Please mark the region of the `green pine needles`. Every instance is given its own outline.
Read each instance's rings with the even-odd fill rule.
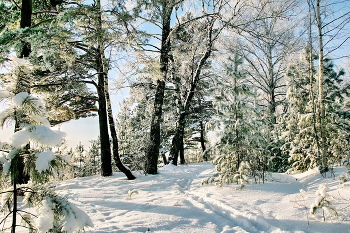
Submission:
[[[63,133],[50,129],[50,124],[46,118],[47,114],[40,99],[38,97],[23,91],[22,87],[26,84],[20,81],[25,79],[27,72],[15,72],[27,70],[30,75],[31,69],[28,69],[28,62],[17,59],[19,65],[13,69],[15,79],[18,85],[13,89],[4,90],[0,91],[0,98],[9,100],[8,109],[2,113],[0,119],[2,123],[9,121],[15,124],[15,132],[10,139],[10,143],[0,143],[0,175],[1,185],[0,190],[1,200],[0,211],[4,216],[0,221],[1,231],[5,231],[11,229],[11,232],[15,232],[16,227],[20,226],[29,229],[29,232],[37,232],[41,233],[52,232],[75,232],[79,231],[85,227],[93,225],[89,217],[81,210],[76,206],[71,203],[65,198],[58,195],[48,182],[60,175],[59,171],[63,169],[67,164],[63,157],[56,152],[51,151],[56,147],[62,143]],[[24,203],[20,207],[19,203]]]

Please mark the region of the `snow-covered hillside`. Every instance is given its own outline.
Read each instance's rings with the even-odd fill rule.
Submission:
[[[213,185],[201,185],[202,180],[214,174],[214,166],[209,163],[201,163],[182,166],[166,166],[160,169],[159,175],[138,175],[137,179],[132,181],[127,180],[121,173],[115,173],[110,177],[99,177],[99,176],[80,178],[57,183],[58,192],[65,195],[74,203],[88,214],[95,226],[91,228],[86,228],[86,232],[94,233],[117,232],[146,232],[148,228],[153,232],[199,233],[208,232],[300,232],[328,232],[337,233],[350,232],[350,187],[339,183],[338,175],[347,170],[343,168],[335,168],[335,178],[322,178],[315,170],[299,175],[273,174],[265,184],[250,184],[241,190],[237,190],[235,186],[229,185],[219,188]],[[318,188],[321,183],[328,183],[330,189],[328,193],[334,198],[328,197],[336,207],[340,216],[334,219],[327,217],[325,223],[322,219],[316,219],[309,214],[309,206],[314,202]]]

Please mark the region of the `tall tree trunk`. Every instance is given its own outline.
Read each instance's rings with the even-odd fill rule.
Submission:
[[[203,157],[204,161],[208,161],[208,156],[206,152],[205,154],[206,149],[205,140],[205,130],[204,125],[202,119],[200,122],[200,142],[203,154]]]
[[[20,28],[31,27],[32,19],[32,0],[22,0],[21,13],[20,24]],[[17,155],[19,157],[15,166],[18,168],[17,176],[13,178],[20,184],[24,184],[28,182],[30,178],[24,170],[25,165],[24,164],[24,160],[23,156]],[[15,93],[25,92],[30,93],[30,88],[29,90],[30,83],[30,79],[23,74],[25,76],[18,77],[15,90]],[[26,42],[22,42],[22,48],[18,57],[23,58],[28,58],[31,52],[30,44]],[[23,125],[22,124],[21,119],[24,119],[25,116],[17,112],[15,112],[15,132],[21,130]],[[28,143],[26,146],[26,150],[29,150],[30,146]]]
[[[317,148],[316,148],[318,153],[321,154],[321,146],[319,129],[317,125],[318,119],[318,113],[317,115],[318,109],[317,104],[315,99],[314,86],[314,73],[313,58],[314,54],[313,53],[314,49],[313,48],[312,27],[313,18],[312,14],[313,4],[312,0],[308,0],[307,2],[308,4],[308,8],[309,12],[307,13],[309,14],[308,37],[309,42],[307,58],[308,58],[308,68],[309,82],[310,88],[309,93],[311,101],[312,111],[313,115],[312,120],[313,131],[316,143]]]
[[[22,0],[21,12],[20,27],[21,28],[31,27],[32,21],[32,0]],[[29,57],[29,56],[31,52],[31,48],[30,44],[26,42],[22,42],[23,46],[20,52],[19,58],[20,56],[20,58]]]
[[[188,114],[187,111],[183,111],[185,112],[181,112],[179,117],[177,125],[174,136],[172,140],[172,145],[170,150],[169,159],[168,159],[170,164],[171,162],[173,165],[177,165],[178,161],[178,157],[181,147],[181,142],[183,145],[184,131],[186,123],[186,119]]]
[[[184,165],[186,163],[185,159],[184,146],[184,133],[183,133],[181,138],[180,139],[180,145],[179,152],[180,160],[180,164]]]
[[[319,128],[320,136],[320,143],[321,147],[320,156],[320,164],[322,167],[323,171],[328,171],[327,154],[325,130],[324,121],[325,123],[325,117],[324,94],[323,88],[324,72],[324,62],[323,35],[322,28],[323,28],[320,9],[321,0],[317,0],[316,3],[316,18],[318,30],[319,49],[319,53],[318,78],[318,119],[320,130]]]
[[[108,77],[108,71],[106,65],[105,51],[103,41],[103,35],[101,5],[100,0],[96,0],[96,9],[98,13],[97,20],[97,38],[98,42],[97,57],[98,64],[97,65],[98,69],[99,83],[99,88],[101,88],[101,100],[103,103],[98,102],[104,106],[101,110],[102,118],[106,120],[103,124],[104,130],[106,127],[105,133],[108,137],[108,141],[109,149],[104,157],[106,162],[102,165],[106,170],[101,172],[104,176],[108,176],[112,175],[111,158],[110,142],[109,141],[108,126],[109,124],[109,130],[112,138],[113,152],[113,158],[118,169],[126,175],[129,180],[135,179],[135,177],[130,170],[125,167],[122,163],[120,159],[119,152],[118,140],[114,121],[109,92]],[[101,144],[101,153],[102,151],[102,142]],[[107,123],[108,118],[108,125]]]
[[[198,83],[200,79],[201,72],[204,65],[211,55],[213,43],[212,37],[213,31],[213,27],[214,21],[212,21],[208,28],[208,35],[207,42],[206,51],[201,58],[199,62],[193,77],[189,91],[185,101],[183,109],[180,113],[176,130],[175,129],[175,134],[173,138],[171,147],[169,155],[169,163],[177,165],[178,154],[179,152],[181,140],[180,140],[184,135],[184,131],[189,111]]]
[[[169,61],[169,54],[171,45],[170,42],[169,37],[171,30],[170,21],[171,23],[171,15],[174,7],[168,5],[169,1],[164,1],[162,6],[163,12],[162,33],[162,37],[160,53],[160,70],[163,76],[162,80],[157,80],[157,84],[154,103],[149,140],[149,142],[146,151],[145,172],[149,174],[157,174],[157,166],[159,154],[159,150],[161,141],[160,134],[160,124],[161,126],[164,99],[165,81],[167,77]]]
[[[118,140],[116,131],[115,126],[111,104],[108,88],[108,78],[106,73],[105,75],[105,80],[104,84],[105,84],[106,97],[108,114],[109,127],[112,139],[113,151],[113,158],[116,165],[118,169],[126,175],[129,180],[133,180],[136,178],[129,169],[124,166],[121,160],[119,155],[119,151]]]
[[[98,78],[98,102],[99,110],[98,108],[99,122],[100,135],[101,151],[101,176],[111,176],[113,171],[112,170],[112,162],[111,147],[110,143],[108,122],[107,105],[107,99],[106,94],[109,92],[106,89],[105,79],[106,73],[104,62],[104,50],[102,36],[102,20],[101,7],[100,0],[96,0],[96,9],[97,13],[96,20],[96,32],[97,40],[96,59],[96,63]]]
[[[14,171],[12,179],[13,185],[13,207],[12,212],[13,216],[12,221],[11,233],[16,233],[17,217],[17,184],[23,184],[28,183],[30,178],[28,174],[26,174],[25,169],[24,157],[18,153],[12,161],[11,166]],[[32,0],[22,0],[21,10],[20,27],[21,28],[31,27],[32,21]],[[25,92],[29,92],[29,84],[30,80],[27,80],[26,77],[18,77],[15,93]],[[23,58],[29,57],[31,51],[30,44],[22,41],[22,48],[18,57]],[[21,130],[22,125],[20,121],[25,116],[21,115],[17,115],[20,113],[15,112],[15,132]],[[26,150],[29,150],[29,144],[26,145]]]
[[[101,175],[104,176],[111,176],[112,174],[111,155],[111,147],[110,145],[109,134],[107,116],[107,110],[105,93],[104,86],[104,76],[103,72],[102,67],[100,67],[98,76],[98,86],[97,90],[98,94],[98,108],[99,124],[101,151]]]
[[[269,93],[270,97],[269,104],[269,109],[270,123],[271,131],[277,122],[276,117],[276,105],[277,107],[275,91],[276,89],[275,80],[275,76],[273,58],[273,47],[271,46],[269,46],[268,51],[268,71],[269,79],[268,77],[269,83]]]
[[[151,126],[148,147],[147,145],[146,153],[145,172],[148,174],[157,174],[157,166],[159,154],[159,150],[161,141],[160,134],[160,127],[162,119],[162,110],[164,99],[165,82],[158,79],[154,103],[153,113],[151,122]]]
[[[96,64],[98,76],[98,83],[97,87],[98,99],[98,108],[99,124],[101,151],[101,176],[112,176],[112,169],[111,148],[109,135],[107,109],[106,100],[105,80],[104,67],[102,58],[104,55],[103,53],[104,51],[100,43],[98,46],[96,53]]]

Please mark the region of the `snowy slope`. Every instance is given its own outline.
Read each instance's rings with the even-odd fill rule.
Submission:
[[[350,232],[350,187],[339,184],[339,178],[323,178],[314,171],[296,175],[278,174],[273,174],[265,184],[250,184],[242,190],[237,190],[234,185],[218,188],[213,185],[201,186],[201,180],[214,174],[214,166],[208,162],[183,166],[168,166],[161,168],[158,175],[138,176],[136,180],[129,181],[119,172],[110,177],[99,177],[99,176],[79,178],[58,183],[57,190],[68,197],[70,201],[74,203],[88,214],[94,223],[94,227],[86,228],[86,232],[94,233],[117,232],[146,232],[148,227],[153,232],[159,233],[164,232],[190,233],[201,232],[290,232],[331,232],[336,233]],[[346,215],[333,219],[328,218],[325,222],[315,219],[308,214],[308,208],[315,198],[315,193],[321,183],[329,183],[330,193],[338,211]],[[336,167],[335,176],[346,170]],[[128,192],[133,191],[137,192],[128,197]],[[306,193],[300,193],[300,189],[304,189]]]

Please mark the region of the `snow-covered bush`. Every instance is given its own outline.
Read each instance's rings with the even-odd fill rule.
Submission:
[[[216,166],[217,174],[202,181],[202,185],[215,183],[218,187],[220,187],[225,184],[231,184],[235,183],[238,184],[240,189],[244,187],[246,185],[245,184],[249,183],[249,174],[251,173],[251,169],[248,162],[242,161],[238,169],[236,169],[233,163],[230,167],[229,161],[226,161],[229,163],[225,163],[224,164],[222,160],[219,167],[219,165]],[[223,159],[222,156],[221,159]]]
[[[80,230],[85,226],[92,226],[91,219],[77,207],[55,193],[52,189],[44,185],[56,172],[59,169],[67,164],[64,159],[59,154],[52,151],[52,148],[58,146],[62,142],[64,133],[52,130],[46,118],[46,112],[40,99],[37,97],[26,92],[20,92],[16,94],[9,91],[5,90],[0,92],[0,97],[8,99],[10,102],[7,109],[0,113],[2,125],[8,120],[12,120],[15,124],[15,132],[10,139],[10,143],[0,143],[2,153],[0,156],[0,165],[1,180],[6,182],[1,187],[0,193],[1,195],[0,210],[3,214],[4,218],[0,221],[2,225],[2,232],[10,228],[12,233],[22,220],[22,226],[41,232],[76,232]],[[17,201],[19,194],[24,196],[24,205],[19,208]],[[25,181],[22,176],[30,176],[30,182]],[[38,210],[33,214],[33,209]],[[12,220],[12,224],[8,222]]]
[[[339,183],[342,184],[343,184],[349,181],[350,179],[350,174],[348,173],[343,173],[339,175]]]
[[[316,197],[314,201],[310,206],[310,213],[313,215],[317,216],[318,212],[321,211],[321,216],[325,222],[326,218],[327,217],[328,217],[332,218],[338,216],[338,212],[337,212],[335,207],[333,206],[331,201],[332,197],[326,192],[330,190],[327,184],[321,184],[316,192]]]
[[[233,178],[233,180],[239,184],[241,189],[242,188],[245,186],[245,184],[249,183],[249,179],[248,175],[250,171],[250,167],[248,163],[246,162],[242,162],[239,167],[238,172]]]
[[[30,207],[35,207],[38,218],[34,219],[32,217],[28,223],[33,227],[39,230],[37,232],[44,233],[49,231],[52,232],[77,232],[85,226],[91,226],[93,225],[89,217],[81,210],[76,206],[68,201],[67,199],[62,197],[58,195],[50,188],[46,186],[41,185],[37,185],[33,187],[32,186],[30,192],[26,192],[24,200],[25,206]]]
[[[305,53],[303,58],[290,65],[287,71],[287,83],[288,88],[286,97],[288,108],[280,121],[284,127],[280,128],[282,133],[281,137],[285,142],[281,148],[284,152],[289,154],[289,161],[292,167],[291,171],[306,171],[322,165],[324,167],[319,171],[323,173],[328,171],[328,167],[344,159],[349,157],[349,148],[348,137],[350,130],[350,123],[347,116],[349,112],[345,102],[349,86],[345,85],[343,78],[344,71],[337,72],[332,61],[326,58],[324,62],[324,98],[323,109],[324,113],[321,119],[318,113],[319,106],[315,103],[318,93],[316,88],[316,70],[310,70],[309,67],[313,65],[311,60],[307,59],[307,53]]]

